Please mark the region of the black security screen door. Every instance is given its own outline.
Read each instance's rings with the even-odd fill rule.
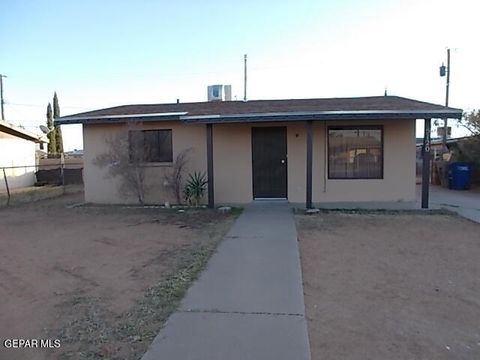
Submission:
[[[286,127],[253,127],[252,132],[253,182],[253,194],[254,198],[287,198],[287,148]]]

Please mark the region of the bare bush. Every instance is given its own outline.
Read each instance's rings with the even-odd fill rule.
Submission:
[[[145,179],[145,167],[143,163],[144,149],[143,139],[138,136],[134,136],[132,131],[140,128],[135,124],[129,124],[124,131],[105,140],[108,146],[108,150],[94,159],[93,164],[103,168],[108,168],[108,178],[121,178],[121,184],[119,189],[120,195],[127,197],[131,195],[135,196],[140,204],[144,205],[146,188]]]
[[[186,168],[188,161],[188,156],[192,148],[189,148],[182,151],[177,155],[175,159],[171,170],[165,174],[165,179],[168,185],[172,190],[176,200],[177,204],[182,204],[183,200],[183,185]]]

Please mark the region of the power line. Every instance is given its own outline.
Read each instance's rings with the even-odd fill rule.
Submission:
[[[17,103],[13,103],[8,101],[4,103],[10,106],[15,106],[34,107],[46,107],[46,105],[34,104]],[[62,105],[62,108],[66,108],[77,109],[87,110],[91,108],[87,107],[73,106],[68,106]]]
[[[16,124],[14,123],[15,126],[22,128],[27,128],[39,130],[39,126],[37,125],[38,126],[32,125],[24,125],[20,123]]]
[[[24,123],[22,122],[31,123],[42,123],[45,121],[42,119],[22,119],[18,120],[9,120],[9,122],[20,122]]]

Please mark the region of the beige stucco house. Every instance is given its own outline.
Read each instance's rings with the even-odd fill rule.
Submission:
[[[242,204],[263,198],[284,198],[293,203],[302,203],[310,207],[323,202],[352,201],[415,201],[415,128],[417,119],[424,119],[428,126],[432,118],[460,118],[462,110],[394,96],[381,97],[203,102],[120,106],[63,117],[56,120],[56,124],[83,124],[85,201],[97,203],[127,203],[136,201],[135,197],[121,195],[118,178],[107,177],[108,169],[96,165],[95,158],[108,151],[109,139],[123,132],[130,131],[140,137],[145,149],[144,165],[146,169],[146,203],[175,202],[171,187],[163,174],[170,171],[177,155],[186,149],[190,149],[187,164],[188,172],[201,171],[209,175],[207,203],[211,206],[222,204]],[[134,122],[135,130],[129,127]]]
[[[7,190],[7,183],[9,189],[31,186],[35,183],[36,159],[36,152],[40,147],[40,145],[48,141],[45,137],[35,134],[20,127],[9,123],[0,119],[0,191]]]

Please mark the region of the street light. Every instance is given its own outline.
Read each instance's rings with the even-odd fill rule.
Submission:
[[[440,74],[441,78],[446,76],[446,93],[445,106],[448,107],[449,101],[449,93],[450,75],[451,71],[450,62],[450,48],[447,48],[447,66],[443,62],[440,68]],[[446,117],[444,120],[444,129],[442,139],[442,145],[444,149],[445,152],[446,150],[447,131],[448,129],[448,120]]]
[[[443,77],[446,75],[446,67],[443,62],[442,65],[440,67],[440,76]]]

